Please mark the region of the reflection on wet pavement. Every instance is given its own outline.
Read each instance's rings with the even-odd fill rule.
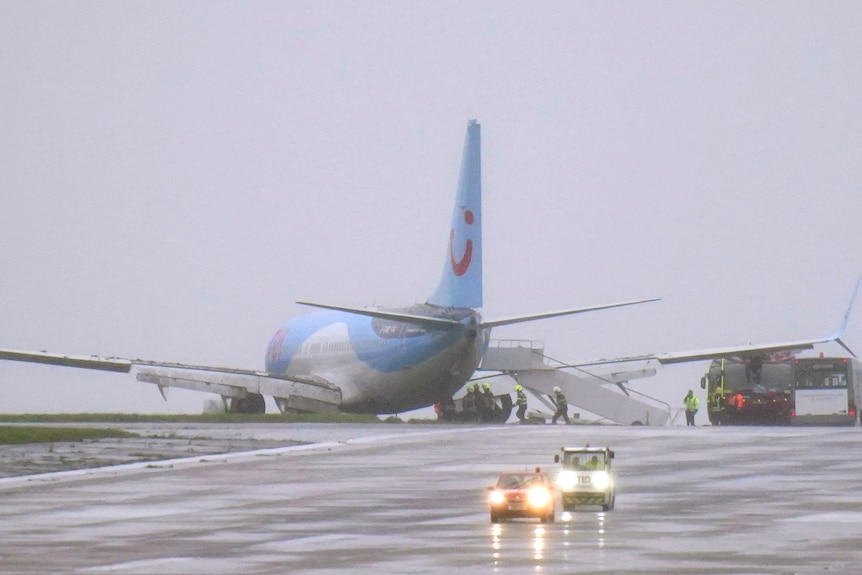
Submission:
[[[862,459],[855,456],[861,437],[859,428],[737,428],[503,427],[275,425],[204,430],[217,437],[308,442],[312,445],[276,449],[132,469],[123,474],[105,473],[0,483],[0,565],[9,572],[122,573],[442,573],[648,573],[803,575],[857,572],[862,556]],[[554,523],[519,520],[490,524],[486,489],[502,471],[533,469],[538,464],[554,475],[553,454],[561,445],[609,445],[616,450],[617,508],[609,512],[588,509],[558,514]]]

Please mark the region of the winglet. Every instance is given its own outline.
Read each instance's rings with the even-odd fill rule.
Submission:
[[[847,327],[853,306],[861,284],[862,284],[862,276],[860,276],[857,282],[849,303],[847,307],[840,326],[833,336],[835,342],[842,346],[844,349],[854,357],[857,357],[855,353],[841,340],[841,336],[842,336]]]

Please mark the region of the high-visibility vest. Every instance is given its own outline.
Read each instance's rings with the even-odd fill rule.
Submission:
[[[692,395],[693,396],[686,396],[684,400],[687,411],[694,411],[698,410],[699,406],[699,401],[696,396]]]
[[[517,390],[517,397],[516,404],[519,406],[523,405],[526,406],[527,404],[527,398],[523,390]]]

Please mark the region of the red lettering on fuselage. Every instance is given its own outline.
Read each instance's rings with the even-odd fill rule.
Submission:
[[[269,346],[268,353],[268,358],[271,363],[274,363],[278,361],[280,357],[280,352],[285,338],[288,332],[288,329],[280,329],[274,336]]]

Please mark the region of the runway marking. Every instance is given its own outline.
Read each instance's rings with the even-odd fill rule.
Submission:
[[[84,573],[97,572],[113,572],[125,570],[135,570],[146,567],[150,567],[174,563],[190,561],[196,559],[191,557],[173,557],[169,558],[163,558],[148,560],[142,560],[91,567],[81,569],[78,571]]]
[[[221,454],[201,455],[183,458],[128,463],[111,466],[79,469],[30,475],[0,478],[0,489],[11,489],[20,487],[115,476],[122,476],[149,471],[153,472],[188,468],[196,466],[224,464],[245,461],[258,457],[274,457],[302,452],[350,447],[361,448],[363,445],[389,441],[395,442],[422,438],[432,435],[470,432],[478,427],[457,427],[440,430],[427,430],[415,432],[377,435],[349,439],[342,441],[333,441]],[[484,432],[495,430],[514,429],[516,426],[489,426],[480,428]]]

